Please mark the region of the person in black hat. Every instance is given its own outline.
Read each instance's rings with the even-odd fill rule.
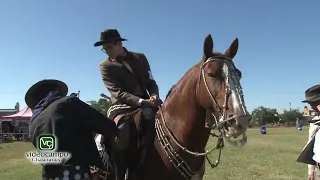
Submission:
[[[99,133],[109,137],[117,135],[117,128],[114,122],[104,116],[84,102],[75,96],[66,96],[68,92],[68,87],[64,82],[52,79],[47,79],[38,82],[29,88],[25,96],[25,101],[29,108],[31,108],[33,114],[29,124],[29,131],[33,145],[38,148],[38,137],[42,134],[52,134],[57,138],[56,151],[61,152],[70,152],[72,157],[64,163],[58,164],[42,164],[43,168],[42,179],[90,179],[90,175],[89,166],[94,165],[102,168],[102,162],[95,144],[93,133]]]
[[[143,107],[142,116],[151,127],[145,128],[145,129],[152,129],[155,113],[158,105],[162,103],[159,97],[159,91],[158,86],[154,78],[153,78],[149,63],[145,55],[140,53],[129,51],[122,45],[122,41],[126,41],[126,39],[122,38],[116,29],[109,29],[101,32],[100,40],[94,44],[95,47],[102,46],[102,51],[107,54],[108,58],[100,64],[100,70],[103,82],[110,93],[112,105],[109,109],[107,114],[109,118],[114,120],[119,128],[119,131],[116,144],[117,149],[114,154],[115,170],[117,180],[123,180],[126,172],[127,166],[125,153],[129,144],[130,128],[130,124],[128,120],[125,120],[125,114],[133,112],[139,108]]]
[[[309,137],[308,143],[307,144],[299,156],[297,162],[302,162],[308,164],[308,180],[320,180],[320,177],[319,162],[317,162],[313,159],[315,153],[313,149],[314,147],[315,137],[317,133],[320,128],[320,120],[319,115],[317,115],[310,120]],[[308,103],[314,111],[318,114],[320,111],[320,85],[315,85],[305,91],[305,100],[301,102],[305,103]]]

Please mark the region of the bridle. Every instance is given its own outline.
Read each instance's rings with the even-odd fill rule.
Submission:
[[[178,142],[168,127],[164,116],[163,111],[161,106],[159,106],[159,110],[161,118],[156,118],[155,127],[157,136],[161,146],[169,159],[179,173],[187,180],[198,180],[202,179],[204,174],[205,168],[205,159],[207,160],[211,168],[214,168],[218,166],[220,162],[221,152],[224,146],[224,142],[225,132],[224,128],[225,123],[235,118],[236,117],[227,117],[227,102],[229,86],[229,70],[231,62],[229,58],[222,56],[224,58],[216,57],[210,57],[204,62],[200,65],[200,72],[197,84],[196,91],[197,100],[199,101],[198,95],[198,91],[200,84],[201,78],[203,79],[205,87],[213,103],[215,109],[219,110],[220,116],[218,119],[215,114],[211,113],[215,122],[215,126],[211,121],[209,128],[210,128],[210,135],[218,138],[216,146],[202,153],[189,150]],[[204,66],[213,61],[222,61],[224,64],[223,68],[226,76],[225,81],[226,86],[225,91],[224,102],[222,107],[220,107],[217,101],[212,94],[209,88],[207,81],[205,77],[205,73]],[[190,166],[180,155],[174,148],[170,142],[170,138],[174,143],[174,144],[184,151],[186,153],[196,157],[205,157],[202,164],[201,168],[197,171],[193,171]],[[215,149],[219,150],[218,158],[213,164],[208,157],[208,156]],[[245,133],[243,139],[239,141],[242,146],[247,142]],[[243,98],[241,85],[237,89],[238,92],[241,92],[240,96]],[[211,131],[216,128],[220,134],[217,135]],[[227,137],[226,140],[232,144],[231,140],[229,141]],[[238,77],[232,77],[235,78],[240,78]]]
[[[236,141],[231,141],[225,131],[226,130],[226,123],[238,117],[238,116],[234,115],[230,117],[227,117],[227,109],[228,97],[230,86],[230,80],[234,82],[239,82],[240,78],[238,74],[234,72],[235,67],[234,66],[231,59],[229,57],[222,55],[218,55],[213,57],[208,58],[205,62],[201,64],[200,69],[200,73],[197,85],[196,92],[196,96],[199,103],[199,94],[198,94],[200,86],[200,81],[202,77],[206,89],[213,103],[213,108],[218,110],[220,113],[220,117],[218,117],[213,113],[211,113],[215,124],[212,122],[205,122],[209,125],[207,126],[211,125],[211,130],[216,128],[219,132],[218,138],[222,135],[222,137],[226,137],[227,142],[234,146],[242,147],[246,144],[247,140],[246,134],[243,134],[242,140]],[[222,107],[220,107],[216,99],[212,94],[208,85],[207,80],[205,77],[205,71],[204,69],[207,64],[214,61],[219,61],[223,63],[223,69],[225,76],[225,89],[224,102]],[[238,96],[240,101],[240,105],[244,108],[243,93],[242,88],[240,83],[232,83],[235,84],[235,90],[237,91],[236,95]],[[234,70],[231,73],[230,69]],[[212,135],[215,136],[217,135]]]

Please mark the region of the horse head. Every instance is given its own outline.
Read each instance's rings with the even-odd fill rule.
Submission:
[[[218,166],[223,145],[224,139],[233,145],[242,146],[247,142],[246,133],[249,121],[251,117],[246,108],[240,80],[241,76],[240,70],[236,68],[233,59],[237,53],[238,47],[238,39],[235,39],[231,45],[224,54],[217,52],[213,52],[213,41],[210,34],[205,38],[203,50],[203,58],[195,65],[187,71],[184,75],[169,91],[163,104],[159,109],[156,120],[155,127],[157,138],[154,146],[158,152],[158,155],[150,155],[145,166],[144,172],[144,179],[202,179],[205,171],[205,160],[207,159],[212,168]],[[210,135],[218,137],[217,145],[210,150],[205,150],[209,139]],[[219,150],[218,160],[213,164],[209,159],[208,154],[215,150]],[[236,141],[231,140],[231,136],[235,138],[243,134],[243,139]],[[213,134],[212,129],[218,129],[219,135]],[[208,118],[213,119],[213,123],[208,123]]]
[[[205,38],[204,45],[204,52],[203,57],[200,63],[200,74],[196,91],[196,95],[199,103],[204,109],[211,111],[215,121],[215,125],[220,132],[223,132],[224,136],[230,144],[235,144],[235,142],[231,142],[229,138],[233,136],[235,138],[243,134],[243,138],[241,141],[241,147],[246,143],[246,135],[245,135],[251,116],[246,108],[242,88],[240,81],[241,77],[241,71],[235,67],[233,59],[237,53],[238,49],[238,38],[235,39],[225,53],[213,52],[213,41],[210,34]]]

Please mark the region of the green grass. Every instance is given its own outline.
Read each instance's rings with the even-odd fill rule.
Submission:
[[[268,135],[260,135],[259,130],[257,129],[251,129],[248,133],[248,142],[246,146],[240,149],[226,146],[222,153],[221,163],[216,169],[207,168],[204,179],[209,180],[213,179],[220,180],[249,180],[253,179],[266,180],[279,180],[283,179],[290,180],[299,180],[306,179],[307,175],[307,167],[305,164],[297,163],[296,159],[306,142],[308,135],[308,129],[305,128],[303,131],[298,131],[293,128],[268,128]],[[0,144],[0,180],[35,180],[40,179],[41,171],[41,166],[32,164],[24,157],[24,152],[29,151],[34,149],[31,143],[21,142]],[[210,155],[213,162],[217,159],[217,152],[215,151]],[[212,139],[208,145],[208,149],[212,147],[217,141]]]

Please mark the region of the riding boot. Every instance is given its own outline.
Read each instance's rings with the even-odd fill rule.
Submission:
[[[148,146],[153,143],[155,136],[155,121],[156,111],[154,109],[150,108],[146,108],[143,112],[143,117],[145,122],[143,127],[145,132],[143,133],[146,139],[145,138],[146,144],[144,145]]]
[[[125,176],[127,168],[126,155],[125,151],[116,150],[118,151],[114,152],[114,158],[113,158],[115,166],[114,169],[115,167],[115,172],[116,180],[124,180],[125,178]]]
[[[155,116],[156,114],[154,109],[145,107],[142,110],[141,114],[141,118],[139,122],[138,135],[138,149],[140,152],[139,157],[140,155],[139,159],[142,159],[138,165],[137,167],[141,167],[142,166],[144,161],[142,160],[145,159],[147,155],[148,147],[153,144],[155,136]]]
[[[156,133],[155,130],[155,120],[156,112],[152,111],[152,113],[151,117],[148,121],[146,131],[147,131],[146,134],[146,142],[147,146],[152,145],[154,141]]]

